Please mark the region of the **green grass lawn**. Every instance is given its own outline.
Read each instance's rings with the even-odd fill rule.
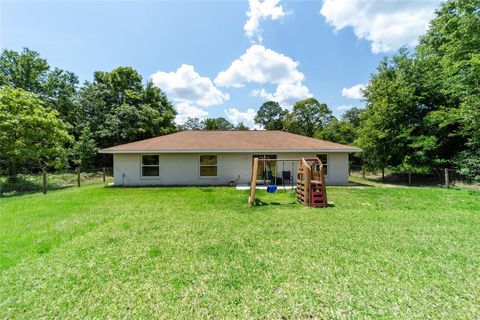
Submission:
[[[99,185],[0,199],[0,318],[188,318],[414,318],[480,318],[480,192],[435,188],[328,187],[329,199],[335,204],[327,209],[313,209],[294,203],[294,196],[285,191],[274,194],[257,193],[264,205],[252,208],[247,207],[247,193],[228,188],[105,188]]]

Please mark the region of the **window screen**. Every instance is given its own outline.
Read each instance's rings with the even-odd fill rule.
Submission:
[[[216,177],[217,175],[217,156],[215,155],[201,155],[200,158],[200,176],[203,177]]]
[[[143,155],[142,158],[142,169],[141,167],[143,177],[158,177],[159,175],[159,156],[157,155]]]

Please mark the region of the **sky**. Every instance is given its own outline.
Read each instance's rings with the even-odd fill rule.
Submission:
[[[402,45],[413,49],[419,37],[425,32],[440,2],[436,0],[348,0],[292,1],[273,0],[225,1],[15,1],[2,0],[0,4],[0,48],[20,51],[24,46],[36,51],[53,66],[74,72],[81,82],[92,80],[94,70],[110,71],[119,66],[130,66],[138,70],[145,82],[151,81],[165,92],[178,111],[176,122],[182,123],[189,117],[224,117],[235,124],[241,122],[253,128],[255,112],[266,100],[275,100],[289,110],[297,100],[313,97],[329,106],[338,118],[351,107],[363,107],[362,90],[382,58],[394,54]]]

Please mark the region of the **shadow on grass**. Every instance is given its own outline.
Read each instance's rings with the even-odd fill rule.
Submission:
[[[427,179],[414,181],[411,183],[402,178],[397,178],[394,176],[386,176],[383,182],[381,178],[364,177],[366,178],[356,177],[356,179],[362,179],[363,181],[349,181],[349,186],[374,187],[391,187],[414,188],[423,188],[427,187],[432,188],[440,188],[445,189],[445,185],[437,181],[431,179]],[[451,190],[468,190],[474,193],[480,193],[480,184],[471,183],[467,183],[452,181],[448,188]]]
[[[184,184],[186,185],[154,185],[156,184],[148,185],[123,185],[107,184],[109,185],[105,185],[105,187],[112,188],[122,188],[126,189],[133,188],[148,188],[169,189],[182,189],[193,188],[198,189],[205,192],[213,192],[215,187],[216,188],[221,188],[230,187],[227,185],[214,185],[208,186],[190,185]]]
[[[374,187],[372,186],[374,185],[365,183],[354,181],[349,181],[348,183],[348,187],[353,187],[351,186],[356,187],[356,186],[359,187]],[[365,180],[367,180],[366,178]]]
[[[256,198],[254,204],[256,206],[266,206],[273,205],[278,206],[282,205],[282,203],[274,201],[270,202],[267,202],[260,199]],[[285,203],[288,204],[294,204],[294,202],[292,203]]]
[[[5,192],[1,191],[0,192],[0,199],[5,198],[17,197],[34,194],[37,193],[42,193],[43,191],[42,187],[38,188],[34,188],[26,190],[24,189],[18,189]],[[56,191],[71,188],[77,186],[71,185],[68,185],[64,186],[49,186],[47,193],[51,191]]]
[[[24,194],[30,193],[41,192],[43,189],[42,185],[35,181],[30,180],[20,176],[14,179],[10,178],[6,178],[0,185],[0,197],[9,197]]]
[[[37,180],[22,176],[19,176],[14,179],[10,178],[5,179],[4,181],[0,182],[0,198],[5,198],[14,197],[36,193],[40,193],[43,192],[43,186],[42,182]],[[67,188],[73,185],[61,185],[49,184],[47,188],[47,192],[51,190],[58,190]]]
[[[11,178],[0,178],[0,199],[5,198],[15,197],[37,193],[43,193],[43,180],[41,175],[19,175],[15,179]],[[77,187],[76,175],[70,175],[60,176],[50,175],[47,184],[47,192],[61,190],[74,187]],[[100,184],[104,182],[100,179],[83,178],[81,181],[81,186],[85,186],[95,184]]]
[[[283,203],[278,202],[274,201],[269,202],[256,198],[254,204],[254,206],[260,207],[265,206],[270,206],[297,205],[304,205],[296,201],[289,202]],[[335,204],[331,203],[329,203],[327,207],[311,207],[316,209],[319,208],[331,208],[335,207]]]
[[[351,178],[358,179],[365,181],[365,183],[357,181],[349,181],[350,184],[355,185],[359,185],[368,186],[371,182],[370,186],[375,185],[387,185],[403,187],[445,187],[444,182],[444,177],[439,175],[431,174],[411,174],[411,182],[409,182],[407,174],[386,174],[383,180],[380,176],[366,176],[364,177],[356,175],[352,175]],[[450,185],[451,188],[456,188],[456,181],[451,178]]]

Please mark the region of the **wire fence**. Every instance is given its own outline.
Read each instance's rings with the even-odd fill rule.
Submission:
[[[4,175],[0,175],[0,197],[7,197],[29,193],[34,193],[41,192],[46,193],[52,190],[75,187],[80,187],[95,184],[102,184],[107,185],[113,182],[113,167],[105,167],[96,169],[81,169],[50,172],[42,171],[18,174],[14,177]],[[467,186],[480,189],[480,185],[472,183],[467,177],[461,174],[456,169],[438,168],[434,168],[429,174],[399,173],[386,170],[383,182],[391,184],[412,185],[434,185],[447,187],[456,186]],[[349,175],[353,177],[360,177],[364,179],[380,182],[382,181],[382,174],[381,170],[374,170],[362,165],[350,165]]]
[[[72,187],[80,187],[93,184],[108,184],[113,182],[113,168],[106,167],[97,169],[81,169],[60,171],[52,172],[42,171],[18,174],[14,176],[0,176],[0,197],[6,197],[30,193],[42,192],[45,194],[49,191]]]
[[[480,186],[476,185],[465,176],[454,169],[444,168],[433,168],[429,174],[405,173],[399,173],[386,169],[383,182],[393,184],[422,185],[435,185],[447,187],[465,185],[479,187]],[[350,165],[350,170],[349,175],[355,177],[361,177],[368,180],[382,181],[382,170],[375,170],[362,165]]]

